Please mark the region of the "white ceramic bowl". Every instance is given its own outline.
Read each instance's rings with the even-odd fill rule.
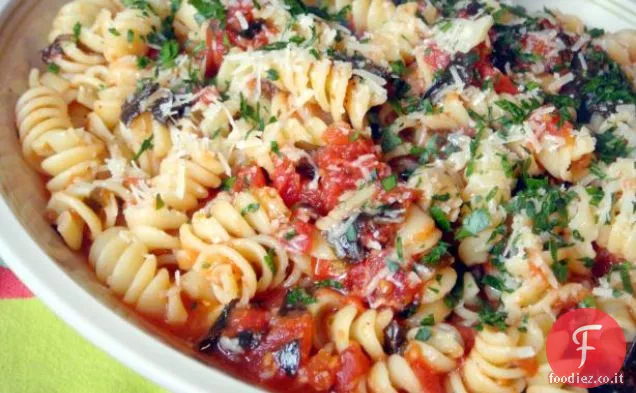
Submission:
[[[43,217],[46,197],[41,179],[26,164],[21,156],[14,123],[14,106],[18,95],[26,89],[28,71],[32,67],[40,66],[39,51],[43,46],[55,13],[66,0],[0,0],[0,109],[3,114],[0,119],[0,206],[0,254],[4,260],[29,287],[56,313],[81,334],[114,357],[141,374],[173,392],[197,393],[227,391],[238,393],[258,392],[259,390],[197,360],[197,354],[189,348],[155,328],[126,308],[95,280],[81,255],[69,251]],[[533,9],[547,6],[578,15],[591,25],[611,30],[636,27],[636,4],[627,0],[526,0],[517,2]]]

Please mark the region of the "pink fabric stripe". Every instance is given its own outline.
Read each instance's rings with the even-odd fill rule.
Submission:
[[[8,268],[0,266],[0,299],[27,298],[34,296],[30,291]]]

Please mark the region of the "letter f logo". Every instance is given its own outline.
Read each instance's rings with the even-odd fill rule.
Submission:
[[[594,350],[597,348],[587,345],[587,341],[588,335],[587,331],[592,330],[601,330],[602,325],[598,324],[593,325],[585,325],[580,327],[574,331],[572,335],[572,339],[576,345],[581,345],[576,350],[582,352],[580,364],[578,368],[582,368],[586,361],[586,355],[588,350]],[[582,332],[582,342],[579,342],[577,335]]]

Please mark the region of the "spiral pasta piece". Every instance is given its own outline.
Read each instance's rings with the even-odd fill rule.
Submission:
[[[288,260],[286,252],[272,238],[262,235],[251,238],[234,239],[222,244],[206,244],[200,240],[197,245],[199,253],[191,269],[183,277],[186,291],[193,299],[213,299],[223,304],[227,304],[237,298],[240,304],[247,304],[255,294],[280,285],[284,279],[287,270]],[[272,255],[268,252],[264,246],[271,247]]]
[[[258,234],[271,235],[288,219],[290,212],[275,189],[268,187],[262,187],[240,192],[233,195],[225,192],[221,193],[202,211],[196,212],[193,217],[193,225],[200,228],[202,237],[211,243],[216,243],[228,240],[233,237],[242,238],[254,236]]]
[[[140,56],[145,55],[148,50],[148,44],[146,41],[146,36],[159,27],[160,23],[158,17],[152,13],[134,9],[126,9],[116,14],[107,26],[108,31],[113,33],[106,34],[104,40],[104,57],[110,62],[129,55]]]
[[[226,171],[218,159],[217,153],[202,149],[197,149],[186,158],[169,157],[165,159],[154,158],[161,162],[158,175],[152,179],[151,183],[156,187],[161,197],[168,206],[183,211],[189,211],[198,206],[198,201],[207,198],[209,194],[208,190],[218,188],[221,184],[221,175]]]
[[[273,51],[257,60],[255,65],[240,65],[246,55],[242,53],[237,53],[226,56],[218,77],[222,87],[227,88],[231,79],[231,90],[242,91],[244,85],[254,78],[265,78],[267,70],[274,70],[279,76],[278,80],[272,82],[280,89],[290,93],[295,97],[302,97],[309,95],[320,107],[324,111],[330,114],[334,121],[344,120],[346,114],[354,128],[361,129],[364,125],[364,117],[370,108],[384,103],[387,98],[387,92],[383,86],[384,82],[364,71],[354,70],[351,63],[330,60],[326,58],[318,60],[310,53],[302,49],[292,49],[284,51]]]
[[[456,221],[459,216],[460,208],[462,204],[460,189],[463,181],[450,170],[443,165],[424,165],[417,168],[409,178],[408,185],[421,191],[421,195],[418,201],[418,205],[425,211],[429,211],[433,205],[438,206],[445,214],[448,219],[452,222]],[[437,202],[436,199],[445,199]]]
[[[526,325],[526,332],[523,339],[524,343],[532,347],[537,351],[536,362],[536,372],[532,375],[527,375],[527,393],[587,393],[587,389],[577,388],[555,382],[550,380],[550,375],[553,371],[547,359],[546,348],[546,342],[547,336],[554,322],[550,316],[543,314],[529,319]]]
[[[51,219],[55,222],[57,230],[70,248],[74,250],[79,250],[82,245],[84,237],[84,228],[88,227],[91,238],[95,238],[102,232],[103,228],[102,219],[82,199],[69,193],[60,191],[53,193],[48,203],[47,208]]]
[[[156,257],[148,252],[146,246],[132,233],[121,227],[114,227],[105,231],[96,238],[90,250],[89,261],[94,268],[98,279],[108,285],[113,292],[122,297],[124,302],[133,306],[142,313],[157,318],[163,318],[168,324],[177,325],[184,323],[187,319],[187,312],[180,297],[180,289],[171,282],[169,272],[164,268],[158,270]]]
[[[19,99],[16,105],[16,119],[23,155],[31,165],[41,171],[44,171],[41,167],[40,162],[42,156],[46,157],[53,152],[40,148],[39,138],[52,132],[56,133],[65,131],[72,126],[68,113],[68,108],[61,95],[56,91],[51,88],[44,86],[34,86],[23,94]]]
[[[475,345],[468,357],[459,370],[450,373],[446,381],[446,392],[487,393],[519,393],[524,389],[527,372],[519,363],[525,360],[532,358],[536,355],[536,351],[530,346],[520,346],[520,340],[521,336],[517,329],[510,329],[504,332],[493,330],[487,327],[476,336]]]
[[[373,361],[386,357],[385,352],[383,348],[384,330],[393,319],[393,312],[389,309],[380,310],[370,309],[360,312],[355,305],[350,304],[337,311],[333,316],[329,328],[329,333],[332,341],[339,352],[344,351],[350,344],[350,340],[358,342]]]
[[[78,24],[80,26],[78,40],[80,43],[94,52],[102,54],[104,51],[104,42],[105,22],[109,19],[111,14],[117,12],[118,8],[117,3],[112,0],[75,0],[64,5],[57,14],[53,22],[53,28],[49,35],[49,40],[51,43],[58,37],[62,35],[70,35],[77,34],[74,30]]]
[[[148,203],[142,203],[129,206],[124,209],[124,215],[126,222],[132,233],[134,233],[150,250],[163,249],[175,249],[179,248],[180,244],[178,236],[174,235],[178,230],[188,219],[186,214],[178,210],[172,209],[166,206],[159,208]]]

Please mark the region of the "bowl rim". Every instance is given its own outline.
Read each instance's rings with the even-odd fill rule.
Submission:
[[[55,314],[87,340],[124,365],[158,385],[172,392],[195,393],[206,393],[220,389],[240,393],[255,393],[264,392],[259,388],[239,380],[228,373],[210,366],[176,349],[130,322],[102,303],[86,289],[76,283],[54,259],[46,254],[18,219],[8,203],[5,195],[1,192],[0,203],[0,216],[3,220],[0,230],[0,251],[3,261],[30,290]],[[4,26],[10,17],[19,11],[21,6],[27,7],[29,2],[17,0],[0,0],[0,26]],[[13,113],[7,115],[14,118]]]
[[[123,364],[151,381],[172,392],[195,393],[204,393],[220,389],[240,393],[259,393],[265,390],[237,379],[223,371],[209,366],[168,345],[137,326],[131,323],[103,304],[73,280],[37,243],[19,221],[2,194],[0,198],[0,217],[4,218],[0,229],[0,255],[10,268],[46,306],[87,340]],[[636,3],[632,0],[608,0],[607,4],[597,0],[585,0],[605,9],[616,16],[620,16],[615,10],[629,10],[631,23],[636,21]],[[20,0],[0,0],[0,26],[4,24],[21,4]]]

